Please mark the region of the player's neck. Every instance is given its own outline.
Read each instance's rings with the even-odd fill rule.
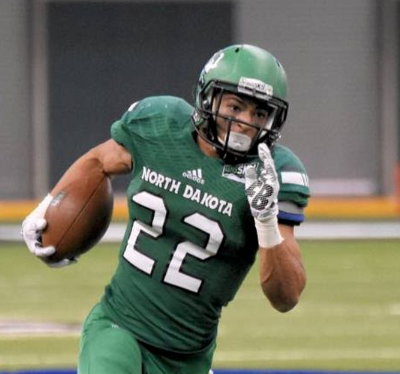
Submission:
[[[199,136],[198,135],[196,140],[199,147],[203,153],[210,157],[218,158],[219,156],[216,150],[212,145],[205,141],[202,137]]]

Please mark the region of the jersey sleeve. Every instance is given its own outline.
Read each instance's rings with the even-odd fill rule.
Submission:
[[[298,225],[304,221],[304,210],[308,203],[308,200],[310,196],[309,179],[305,167],[297,156],[289,149],[280,145],[275,147],[273,154],[280,184],[280,191],[278,196],[279,208],[278,221],[281,223],[293,225]]]
[[[167,124],[171,122],[176,116],[184,110],[191,113],[191,107],[182,99],[170,96],[156,96],[152,97],[148,97],[140,101],[133,103],[120,119],[114,122],[111,126],[111,137],[129,151],[137,162],[142,158],[142,154],[146,149],[146,145],[150,143],[154,143],[163,139],[164,133],[168,133],[169,130]]]
[[[132,147],[130,146],[129,135],[128,127],[125,121],[126,112],[120,119],[114,122],[111,126],[111,138],[121,145],[126,149],[132,154]]]
[[[158,114],[159,105],[160,98],[154,97],[150,97],[133,103],[120,119],[114,122],[111,126],[111,137],[117,142],[125,147],[131,154],[135,153],[136,143],[138,141],[149,136],[149,129],[152,124],[151,118]]]
[[[143,103],[146,99],[133,103],[129,108],[122,116],[119,120],[115,121],[111,126],[111,136],[116,142],[120,144],[129,151],[132,156],[136,153],[135,150],[135,138],[139,137],[140,129],[140,122],[139,118],[142,111]]]

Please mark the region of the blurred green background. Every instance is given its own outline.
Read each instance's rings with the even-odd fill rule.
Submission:
[[[254,266],[236,298],[223,313],[214,364],[214,368],[242,368],[400,371],[400,240],[306,241],[302,240],[301,245],[308,276],[308,284],[299,305],[289,313],[281,314],[273,310],[262,294],[258,279],[258,263]],[[51,269],[29,254],[23,245],[0,243],[0,370],[47,368],[75,368],[78,350],[80,325],[85,316],[100,297],[116,266],[118,246],[101,244],[83,256],[78,265],[60,269]],[[43,328],[41,323],[59,323],[60,331]],[[23,324],[29,322],[29,329]]]

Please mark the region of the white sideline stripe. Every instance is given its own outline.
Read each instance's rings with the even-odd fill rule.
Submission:
[[[11,334],[5,334],[3,335],[0,331],[0,343],[1,341],[20,340],[30,340],[39,339],[39,340],[45,337],[50,337],[53,339],[63,339],[67,337],[79,337],[81,333],[80,331],[78,332],[70,331],[72,332],[68,332],[62,331],[64,332],[57,332],[49,333],[45,332],[39,333],[41,332],[36,332],[34,333],[30,332]],[[0,362],[1,364],[1,359]]]
[[[371,196],[377,192],[377,185],[375,181],[371,179],[367,178],[342,178],[338,179],[328,178],[313,178],[310,182],[311,191],[313,195],[346,196],[352,195],[359,196]]]
[[[376,222],[370,221],[366,222],[358,221],[322,222],[312,221],[310,222],[306,221],[299,227],[295,228],[296,236],[299,239],[380,239],[385,238],[392,239],[396,239],[400,238],[400,222],[394,221],[382,221]],[[0,225],[0,241],[9,241],[22,242],[20,231],[20,225]],[[125,223],[112,223],[101,242],[118,242],[122,240],[125,230]]]
[[[358,238],[365,239],[379,239],[384,238],[393,239],[400,238],[400,222],[396,221],[363,222],[359,221],[326,222],[307,222],[307,221],[296,229],[296,237],[302,239],[354,239]]]
[[[373,349],[351,349],[347,348],[339,349],[311,349],[289,350],[284,350],[278,351],[274,350],[256,351],[241,351],[216,351],[214,358],[214,363],[225,362],[260,361],[290,361],[313,360],[318,361],[339,359],[344,360],[356,360],[363,359],[367,360],[384,359],[399,359],[400,346],[398,347],[388,347]]]
[[[0,340],[7,338],[25,337],[27,336],[32,337],[41,336],[60,335],[64,336],[71,335],[75,336],[80,334],[82,328],[81,324],[73,324],[49,322],[35,322],[31,321],[9,320],[0,320]]]

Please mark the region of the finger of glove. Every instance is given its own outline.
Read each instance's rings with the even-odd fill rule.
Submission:
[[[30,220],[26,222],[23,223],[22,230],[22,234],[24,238],[31,239],[36,239],[40,237],[42,229],[43,230],[47,225],[47,221],[44,219],[40,218],[35,220]]]
[[[258,153],[259,157],[264,163],[267,162],[273,161],[272,156],[270,150],[266,144],[264,143],[262,143],[258,145]]]
[[[39,236],[38,235],[36,227],[36,222],[34,221],[27,221],[29,222],[24,222],[22,228],[22,236],[25,238],[31,239],[35,239]]]
[[[270,169],[269,173],[267,170],[262,170],[260,174],[260,179],[264,182],[262,183],[270,185],[277,193],[279,191],[280,187],[279,181],[275,170],[271,171]]]
[[[34,246],[31,251],[35,256],[40,257],[46,257],[50,256],[55,253],[56,249],[52,246],[42,247],[40,242],[36,241]]]
[[[52,268],[59,268],[75,264],[78,261],[75,259],[64,259],[54,263],[48,263],[48,266]]]
[[[245,169],[245,185],[246,189],[248,188],[257,181],[257,174],[256,169],[254,166],[250,166]]]
[[[40,244],[39,243],[36,239],[30,240],[26,238],[24,238],[26,244],[29,250],[32,254],[36,255],[36,245]]]
[[[36,226],[36,230],[41,231],[45,229],[47,225],[47,221],[43,218],[38,218],[35,222]]]
[[[275,164],[271,154],[270,150],[266,144],[265,143],[261,143],[258,147],[258,151],[259,157],[263,162],[264,168],[268,175],[270,175],[276,178],[277,178],[277,176],[275,168]]]

